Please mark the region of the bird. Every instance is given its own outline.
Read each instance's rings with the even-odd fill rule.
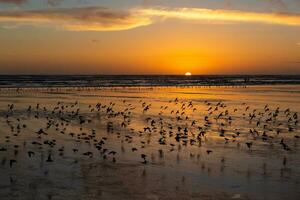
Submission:
[[[36,154],[32,151],[28,151],[28,156],[31,157]]]
[[[12,168],[13,164],[18,162],[14,159],[10,159],[10,168]]]
[[[213,152],[212,150],[208,150],[206,151],[208,155]]]
[[[137,151],[137,148],[132,148],[132,150],[131,148],[132,152]]]
[[[49,154],[47,159],[46,162],[53,162],[53,160],[51,154]]]
[[[145,154],[141,154],[141,158],[143,159],[143,163],[142,161],[143,164],[147,164],[146,156],[147,157]]]
[[[246,142],[246,144],[249,150],[250,150],[253,144],[252,142]]]

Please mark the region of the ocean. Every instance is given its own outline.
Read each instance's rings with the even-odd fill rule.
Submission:
[[[289,84],[300,84],[300,75],[195,75],[191,76],[175,75],[0,75],[0,88],[21,88],[44,87],[124,87],[129,87],[134,86],[138,87],[147,86],[224,86],[237,86],[256,85]]]

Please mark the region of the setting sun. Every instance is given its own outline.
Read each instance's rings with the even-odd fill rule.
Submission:
[[[191,76],[192,75],[191,72],[187,72],[186,71],[185,76]]]

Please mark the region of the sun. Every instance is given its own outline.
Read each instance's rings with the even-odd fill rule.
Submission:
[[[191,76],[192,75],[191,72],[187,72],[186,71],[185,76]]]

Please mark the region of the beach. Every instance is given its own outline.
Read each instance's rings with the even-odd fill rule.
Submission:
[[[300,194],[300,158],[299,140],[300,85],[267,85],[236,86],[160,87],[128,87],[78,88],[74,87],[12,88],[2,88],[0,94],[0,199],[108,199],[279,199],[296,199]]]
[[[0,0],[0,200],[296,200],[300,198],[300,0],[267,0],[263,1],[229,0],[222,1],[202,0],[194,1],[172,0],[164,1],[140,0]]]

